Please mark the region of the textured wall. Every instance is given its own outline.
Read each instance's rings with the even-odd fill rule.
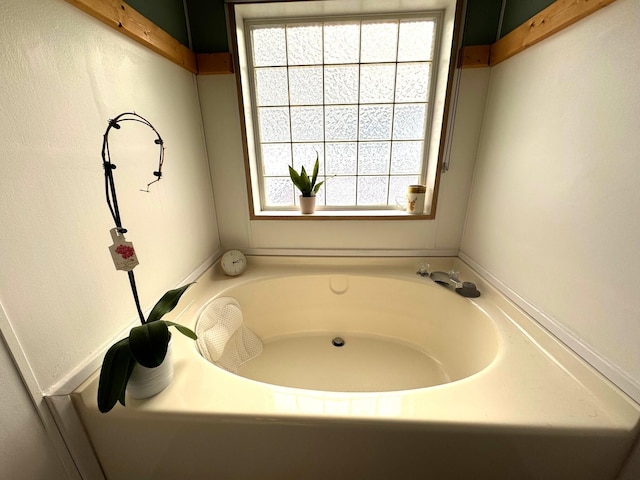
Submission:
[[[640,71],[640,45],[640,11],[637,0],[619,0],[565,30],[493,68],[462,251],[584,345],[595,355],[628,390],[640,396],[640,298],[635,280],[640,269],[640,196],[639,192],[640,98],[637,82]]]
[[[147,193],[140,192],[152,178],[157,166],[158,149],[151,131],[132,121],[110,136],[122,217],[142,263],[136,269],[142,305],[148,309],[164,291],[175,286],[218,250],[219,243],[194,77],[190,73],[133,42],[61,0],[10,0],[0,3],[0,125],[0,165],[0,301],[6,312],[4,335],[15,333],[28,365],[20,365],[42,391],[57,383],[98,351],[137,317],[125,272],[116,272],[108,253],[112,223],[104,198],[104,179],[100,155],[103,133],[109,119],[124,111],[135,111],[149,119],[162,134],[166,145],[164,178]],[[1,478],[60,478],[60,469],[42,435],[43,430],[26,391],[3,349],[1,418],[2,468],[23,468],[23,475],[0,474]]]

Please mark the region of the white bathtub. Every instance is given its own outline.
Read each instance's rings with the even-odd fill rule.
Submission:
[[[265,352],[233,374],[206,361],[188,339],[174,334],[175,379],[168,389],[150,400],[133,400],[103,416],[96,406],[97,374],[90,378],[71,396],[107,479],[233,479],[540,479],[613,480],[637,434],[640,408],[500,295],[457,259],[429,259],[433,270],[461,269],[461,279],[475,281],[483,296],[469,300],[415,274],[419,259],[353,259],[250,257],[248,270],[239,278],[224,277],[215,265],[185,294],[178,310],[168,317],[194,328],[200,309],[214,296],[232,296],[240,303],[246,325],[264,341]],[[330,341],[338,335],[346,341],[344,347],[334,347]],[[141,452],[154,451],[147,460]]]

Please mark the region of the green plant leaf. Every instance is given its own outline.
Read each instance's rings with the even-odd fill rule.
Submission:
[[[146,367],[151,368],[159,366],[165,358],[170,337],[167,324],[163,321],[156,321],[132,328],[129,337],[129,343],[132,357],[140,364]]]
[[[317,193],[324,182],[325,181],[322,181],[318,183],[313,190],[314,196]]]
[[[125,386],[122,390],[122,391],[118,400],[118,401],[121,405],[125,406],[126,387],[136,365],[135,359],[134,361],[132,356],[132,361],[130,361],[128,370],[126,375],[124,384]]]
[[[181,333],[189,338],[193,340],[197,340],[197,336],[195,332],[194,332],[190,329],[189,328],[171,321],[162,321],[168,325],[166,326],[173,326]]]
[[[115,405],[119,399],[124,397],[130,369],[134,363],[130,348],[129,339],[125,338],[111,346],[105,355],[100,374],[98,390],[98,407],[101,413],[109,412]]]
[[[319,156],[317,150],[316,152],[316,160],[314,166],[311,183],[311,188],[313,189],[315,184],[316,184],[317,179],[319,170]],[[315,189],[314,189],[314,193],[315,193],[319,190]]]
[[[147,322],[154,322],[161,319],[165,314],[173,310],[179,301],[179,300],[183,294],[194,282],[166,292],[153,308],[148,317]]]

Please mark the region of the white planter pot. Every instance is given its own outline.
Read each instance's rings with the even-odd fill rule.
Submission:
[[[299,195],[300,210],[302,214],[312,214],[315,212],[316,200],[316,196],[306,197]]]
[[[135,366],[126,388],[127,393],[131,398],[142,399],[151,397],[161,392],[171,383],[174,373],[174,367],[172,353],[172,341],[170,341],[165,359],[158,367],[151,368],[145,367],[139,364]]]

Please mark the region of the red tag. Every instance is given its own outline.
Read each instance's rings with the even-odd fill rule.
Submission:
[[[118,232],[117,228],[110,229],[110,231],[114,244],[108,247],[117,270],[130,271],[134,269],[139,263],[132,243],[125,240],[124,234]]]

